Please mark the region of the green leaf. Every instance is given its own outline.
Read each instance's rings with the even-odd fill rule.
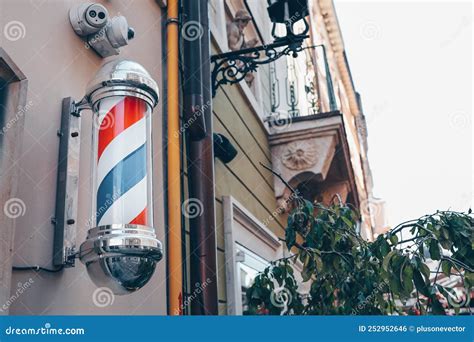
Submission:
[[[422,263],[419,265],[419,269],[424,276],[425,278],[425,282],[428,283],[429,283],[430,275],[430,270],[428,266],[426,264]]]
[[[322,270],[323,266],[323,264],[320,256],[316,255],[315,254],[314,258],[316,265],[316,269],[320,271]]]
[[[413,270],[413,280],[416,288],[419,292],[425,296],[429,296],[429,292],[425,282],[422,275],[421,275],[420,271],[416,270]]]
[[[291,249],[294,245],[296,241],[296,234],[295,230],[288,226],[285,232],[285,237],[286,243],[288,250],[292,250]]]
[[[394,250],[392,251],[384,257],[383,262],[383,269],[386,271],[388,271],[388,266],[392,257],[397,253],[397,250]]]
[[[380,251],[382,254],[382,256],[384,256],[388,254],[391,250],[391,248],[386,239],[382,238],[381,242],[380,243]]]
[[[448,277],[450,277],[451,273],[451,263],[445,260],[444,259],[441,263],[441,268],[444,274]]]
[[[306,257],[304,262],[303,267],[307,267],[309,264],[311,260],[311,256],[308,252],[308,254],[306,254]]]
[[[403,279],[402,283],[407,295],[409,295],[413,290],[414,289],[413,284],[413,269],[411,265],[406,265],[403,270]]]
[[[254,299],[260,299],[260,295],[261,293],[260,288],[256,287],[254,287],[252,293],[251,298]]]
[[[343,216],[341,217],[344,222],[348,227],[352,227],[353,225],[353,223],[346,217]]]
[[[473,287],[474,285],[474,273],[465,271],[465,280],[467,284],[465,284],[469,287]]]
[[[433,313],[437,315],[446,315],[446,313],[442,305],[439,301],[437,297],[434,295],[433,295],[429,298],[432,300],[432,304],[431,305]]]
[[[432,239],[430,243],[429,250],[431,258],[431,259],[435,260],[439,260],[441,259],[441,255],[439,247],[438,242],[437,240]]]
[[[314,263],[310,255],[308,254],[307,254],[303,269],[301,275],[303,279],[303,282],[310,280],[314,272]]]
[[[306,256],[307,252],[304,250],[302,250],[298,255],[299,260],[303,263],[304,263]]]
[[[305,212],[309,215],[313,216],[314,211],[314,207],[312,203],[310,201],[306,200],[304,200],[304,204],[305,204],[304,206]]]
[[[391,241],[393,246],[397,245],[398,241],[398,238],[396,234],[394,234],[390,237],[390,241]]]
[[[394,293],[399,293],[400,291],[400,280],[398,277],[398,275],[393,274],[395,273],[390,273],[389,282],[390,290]]]

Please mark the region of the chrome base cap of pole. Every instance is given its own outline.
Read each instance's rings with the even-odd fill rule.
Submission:
[[[80,247],[79,258],[86,267],[89,275],[93,282],[99,287],[108,287],[114,294],[121,295],[128,294],[141,288],[149,281],[153,274],[157,263],[163,256],[162,243],[157,239],[153,228],[144,226],[127,224],[123,225],[115,224],[113,225],[101,226],[90,229],[86,240]]]

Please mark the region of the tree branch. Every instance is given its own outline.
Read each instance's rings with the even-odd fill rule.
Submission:
[[[260,165],[269,171],[282,181],[285,186],[293,193],[295,197],[299,197],[299,195],[297,191],[281,176],[281,174],[275,171],[269,167],[260,162]]]

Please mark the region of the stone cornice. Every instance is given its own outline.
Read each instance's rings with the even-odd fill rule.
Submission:
[[[359,114],[359,109],[356,92],[353,85],[350,71],[346,61],[344,43],[338,20],[332,0],[319,0],[319,9],[324,21],[324,25],[327,32],[331,49],[335,55],[336,63],[342,82],[346,91],[351,112],[354,116]],[[315,7],[313,11],[317,10]]]

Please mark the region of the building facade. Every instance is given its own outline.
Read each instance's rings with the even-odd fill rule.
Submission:
[[[78,1],[23,1],[5,0],[0,5],[0,22],[3,32],[0,42],[1,120],[3,128],[0,138],[0,202],[4,209],[0,218],[0,313],[13,315],[122,314],[189,314],[207,286],[217,286],[218,315],[245,313],[245,289],[268,262],[284,255],[285,247],[279,239],[284,236],[287,211],[284,204],[289,195],[288,188],[264,166],[279,173],[307,199],[328,204],[338,199],[351,203],[361,210],[360,234],[369,240],[380,234],[383,211],[381,201],[373,200],[371,175],[368,160],[367,133],[359,95],[354,87],[334,6],[331,0],[309,1],[309,34],[298,57],[285,56],[272,63],[261,66],[239,83],[219,87],[212,101],[212,132],[224,137],[237,153],[233,160],[225,162],[218,158],[214,160],[215,278],[192,282],[192,220],[209,206],[199,202],[197,214],[188,207],[193,199],[188,190],[191,180],[188,176],[186,120],[181,120],[181,203],[183,239],[182,268],[178,271],[169,268],[169,197],[167,131],[168,79],[167,16],[171,1],[131,0],[96,1],[107,9],[111,18],[124,16],[135,33],[128,35],[128,45],[120,47],[119,55],[103,58],[96,52],[98,47],[85,42],[72,29],[68,12]],[[58,270],[52,264],[57,200],[59,135],[63,98],[79,100],[84,96],[88,84],[102,64],[119,58],[132,60],[142,65],[160,88],[160,99],[152,114],[153,206],[154,226],[157,237],[163,244],[164,254],[149,282],[139,290],[125,295],[117,295],[94,284],[81,263]],[[212,55],[272,43],[272,23],[268,17],[266,1],[242,0],[209,0],[210,51]],[[89,110],[83,110],[79,134],[80,151],[78,155],[77,214],[74,221],[76,250],[86,238],[94,195],[91,181],[94,117]],[[178,311],[169,307],[169,272],[180,272],[183,279],[181,305]],[[193,39],[186,31],[186,18],[181,17],[180,40]],[[38,266],[53,272],[20,268]]]
[[[310,37],[304,43],[305,50],[297,58],[287,57],[259,68],[250,83],[247,78],[236,85],[221,87],[214,101],[214,130],[228,137],[239,151],[235,160],[227,164],[216,160],[216,220],[218,259],[219,301],[220,313],[241,314],[245,308],[245,290],[257,272],[263,270],[267,262],[283,256],[285,249],[279,238],[283,237],[286,223],[285,201],[290,195],[289,189],[263,165],[270,166],[309,200],[330,204],[336,194],[360,209],[362,217],[360,234],[369,240],[373,239],[376,227],[375,217],[382,215],[383,205],[373,199],[371,174],[367,154],[367,130],[359,96],[354,87],[335,10],[332,1],[310,1]],[[254,19],[244,29],[245,41],[268,45],[272,40],[272,24],[267,18],[265,1],[211,1],[211,29],[214,54],[231,50],[229,24],[237,20],[242,9]]]

